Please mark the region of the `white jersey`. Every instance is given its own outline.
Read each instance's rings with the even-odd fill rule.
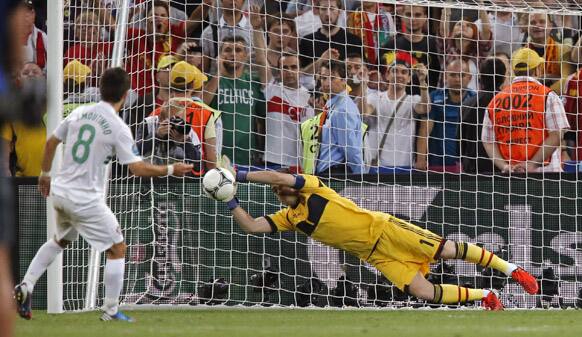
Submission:
[[[85,204],[103,202],[106,179],[106,167],[115,154],[121,164],[126,165],[143,160],[133,152],[134,142],[130,129],[123,121],[109,103],[101,101],[97,104],[89,106],[82,106],[76,109],[58,126],[53,135],[64,143],[63,156],[61,167],[51,184],[51,193],[79,204]]]
[[[267,101],[266,122],[265,161],[284,166],[299,166],[298,160],[301,154],[300,149],[300,123],[313,116],[313,110],[309,104],[309,91],[302,86],[296,89],[286,88],[280,83],[271,83],[266,86],[265,91],[265,97]]]

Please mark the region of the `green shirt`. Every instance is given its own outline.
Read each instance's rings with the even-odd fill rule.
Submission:
[[[252,164],[252,151],[262,151],[258,146],[258,141],[257,126],[259,122],[264,124],[265,112],[265,101],[260,81],[256,76],[252,76],[247,70],[237,79],[222,77],[220,78],[217,93],[210,106],[215,109],[221,111],[222,115],[223,129],[223,135],[222,154],[226,155],[238,165],[249,166]]]

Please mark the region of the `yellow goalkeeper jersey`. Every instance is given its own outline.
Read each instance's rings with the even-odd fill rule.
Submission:
[[[370,256],[374,246],[378,240],[386,223],[392,216],[384,213],[371,211],[361,208],[352,201],[340,195],[322,183],[317,177],[309,175],[301,175],[305,180],[305,184],[300,190],[301,201],[296,208],[288,207],[265,217],[272,227],[274,232],[279,231],[300,231],[320,242],[349,252],[365,260]]]

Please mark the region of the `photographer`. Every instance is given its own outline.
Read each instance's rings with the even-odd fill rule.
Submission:
[[[183,162],[195,165],[195,170],[198,171],[197,166],[200,166],[201,153],[200,149],[201,143],[198,137],[189,124],[184,121],[185,107],[169,103],[162,107],[160,115],[150,116],[145,119],[142,127],[139,128],[136,143],[139,152],[146,160],[150,160],[152,164],[163,165],[171,164],[174,162]]]

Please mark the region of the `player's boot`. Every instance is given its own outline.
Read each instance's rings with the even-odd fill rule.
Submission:
[[[519,266],[517,269],[513,271],[511,275],[512,279],[519,283],[525,290],[528,293],[533,295],[538,293],[539,287],[536,278]]]
[[[21,283],[16,286],[14,290],[14,298],[17,303],[17,311],[20,316],[25,319],[29,320],[32,318],[31,301],[32,297],[32,293],[28,291],[27,287],[25,283]]]
[[[113,320],[130,322],[134,322],[134,319],[126,315],[120,311],[116,311],[118,312],[114,315],[110,315],[105,312],[102,315],[100,319],[103,321],[111,321]]]
[[[504,308],[501,302],[494,291],[490,291],[488,295],[482,299],[482,303],[483,307],[487,310],[496,311],[500,311],[504,310]]]

